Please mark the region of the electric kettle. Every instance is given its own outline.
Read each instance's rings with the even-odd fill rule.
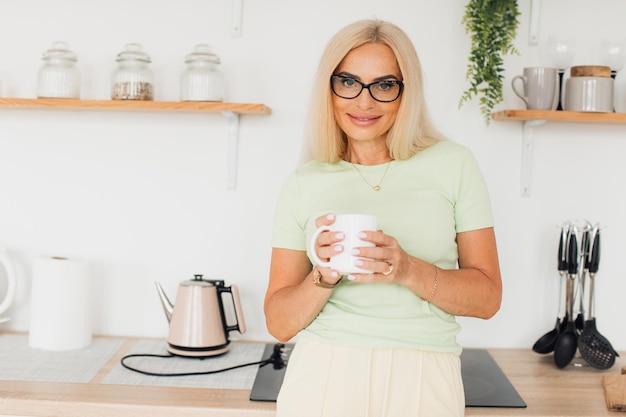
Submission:
[[[16,280],[16,273],[14,265],[5,248],[0,248],[0,272],[3,268],[6,274],[6,292],[3,299],[0,302],[0,314],[4,313],[11,306],[15,294]],[[0,317],[0,323],[6,322],[10,319],[6,317],[4,318]],[[0,273],[0,276],[5,275]]]
[[[170,325],[167,339],[169,352],[175,355],[193,357],[206,357],[219,355],[227,352],[230,342],[228,336],[230,331],[238,330],[242,335],[246,329],[239,297],[238,288],[234,285],[226,287],[223,280],[208,280],[202,279],[202,275],[194,275],[194,279],[181,282],[178,289],[175,304],[171,303],[160,284],[156,283],[157,290],[165,313]],[[232,325],[227,325],[222,297],[223,293],[230,293],[233,301],[236,323]]]

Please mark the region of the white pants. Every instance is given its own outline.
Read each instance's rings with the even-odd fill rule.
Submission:
[[[277,417],[460,417],[464,415],[465,403],[459,356],[453,354],[404,349],[372,349],[337,346],[302,337],[297,343],[290,357],[284,381],[277,400]]]

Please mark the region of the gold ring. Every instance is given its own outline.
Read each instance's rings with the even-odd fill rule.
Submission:
[[[387,261],[386,261],[388,265],[388,269],[386,271],[382,272],[382,275],[387,276],[393,271],[393,264],[391,262]]]

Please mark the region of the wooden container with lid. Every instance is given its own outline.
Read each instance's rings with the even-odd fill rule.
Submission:
[[[567,79],[565,89],[565,101],[564,106],[565,110],[573,111],[592,112],[614,112],[614,80],[611,75],[611,70],[609,66],[591,65],[589,66],[575,66],[571,67],[570,72],[571,76]]]
[[[584,66],[575,66],[571,67],[570,72],[571,77],[591,76],[596,77],[611,77],[611,69],[609,66],[589,65]]]

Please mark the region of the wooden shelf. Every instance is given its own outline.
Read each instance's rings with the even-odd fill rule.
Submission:
[[[534,144],[534,132],[535,128],[547,122],[583,123],[626,124],[626,113],[604,112],[586,112],[564,111],[530,110],[503,110],[492,114],[492,119],[496,121],[523,121],[522,150],[521,175],[521,194],[524,198],[530,196],[531,181],[532,155]]]
[[[493,120],[502,121],[518,121],[541,120],[548,122],[563,122],[586,123],[605,123],[626,124],[626,113],[620,113],[608,112],[604,113],[592,112],[558,111],[534,110],[504,110],[492,114]]]
[[[0,109],[14,109],[35,110],[39,109],[62,110],[90,111],[157,112],[201,113],[206,114],[221,114],[228,120],[228,157],[227,188],[232,189],[236,188],[238,150],[239,120],[240,115],[271,115],[271,109],[263,104],[212,102],[178,102],[156,101],[124,100],[92,100],[70,99],[53,99],[39,98],[35,99],[21,98],[0,98]]]
[[[262,104],[250,104],[215,102],[179,102],[157,101],[123,100],[91,100],[69,99],[53,99],[39,98],[35,99],[21,98],[0,98],[0,108],[35,109],[85,110],[98,111],[135,111],[158,112],[186,112],[209,113],[233,112],[238,114],[257,115],[271,115],[271,109]]]

